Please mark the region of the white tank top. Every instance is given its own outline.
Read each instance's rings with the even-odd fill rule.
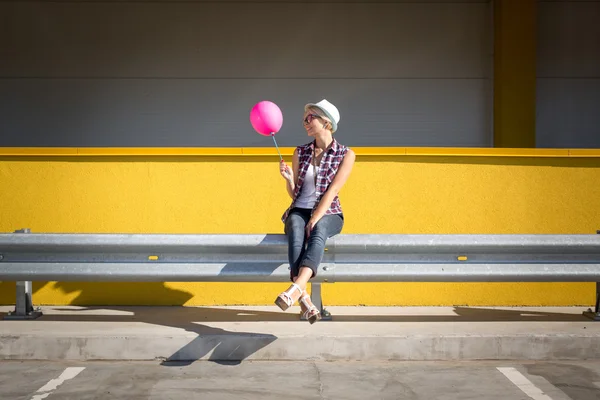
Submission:
[[[300,208],[313,209],[316,202],[315,172],[314,166],[310,165],[306,172],[301,191],[297,198],[294,206]],[[316,171],[317,177],[319,172],[319,168],[317,166]]]

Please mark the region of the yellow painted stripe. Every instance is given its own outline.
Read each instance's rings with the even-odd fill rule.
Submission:
[[[600,154],[600,149],[570,149],[568,154],[572,157],[598,157]]]
[[[272,148],[242,148],[241,151],[243,155],[267,156],[278,155],[277,149],[274,147]],[[291,156],[295,148],[289,147],[280,147],[279,150],[283,156]]]
[[[241,148],[199,148],[195,147],[185,148],[120,148],[115,147],[89,148],[7,147],[0,147],[0,156],[278,156],[277,150],[273,147]],[[600,149],[548,149],[526,148],[460,148],[438,147],[425,148],[415,147],[351,147],[360,156],[472,156],[523,157],[600,157]],[[294,147],[283,147],[279,149],[283,156],[291,156],[294,151]]]
[[[403,147],[351,147],[357,155],[373,155],[377,156],[382,155],[407,155],[407,148]]]
[[[65,148],[43,147],[0,147],[0,155],[4,156],[8,155],[9,156],[15,155],[18,156],[48,156],[77,155],[78,148]]]
[[[408,148],[406,154],[409,155],[432,156],[446,156],[450,155],[459,156],[492,156],[515,157],[569,157],[569,149],[545,149],[523,148],[442,148]],[[598,151],[596,155],[600,155],[600,151]]]
[[[97,156],[139,156],[137,155],[146,156],[150,155],[165,156],[194,156],[198,155],[205,156],[222,156],[241,155],[242,153],[241,148],[189,148],[185,147],[179,148],[135,148],[77,148],[77,154],[88,156],[92,155]]]

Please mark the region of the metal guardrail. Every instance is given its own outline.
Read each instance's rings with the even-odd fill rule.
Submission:
[[[0,281],[17,281],[17,306],[13,318],[35,317],[31,302],[31,281],[147,281],[284,282],[289,280],[289,268],[287,258],[287,238],[283,235],[184,235],[162,234],[31,234],[27,229],[8,234],[0,234]],[[328,240],[325,255],[313,284],[313,303],[322,308],[319,283],[326,282],[600,282],[600,235],[398,235],[342,234]],[[596,310],[585,314],[599,320],[598,300],[600,293],[600,284],[597,284]]]

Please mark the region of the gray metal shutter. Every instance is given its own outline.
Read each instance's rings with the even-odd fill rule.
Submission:
[[[337,105],[342,115],[337,136],[342,143],[353,146],[491,146],[492,28],[489,0],[422,2],[236,2],[104,1],[56,2],[0,2],[0,142],[0,146],[181,146],[216,147],[271,146],[273,142],[253,132],[248,117],[251,107],[260,100],[276,101],[284,113],[284,125],[277,138],[280,146],[294,146],[307,140],[301,124],[304,103],[326,99]]]
[[[538,5],[538,37],[536,147],[581,148],[600,148],[600,24],[600,1],[540,1]]]

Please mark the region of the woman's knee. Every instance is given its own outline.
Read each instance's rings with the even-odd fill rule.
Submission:
[[[313,230],[317,234],[326,238],[333,236],[340,233],[343,226],[343,219],[336,215],[327,215],[320,220],[315,226]]]
[[[303,231],[305,228],[306,224],[304,220],[301,216],[295,214],[291,214],[286,220],[285,226],[285,230],[286,234],[290,234],[294,232]]]

